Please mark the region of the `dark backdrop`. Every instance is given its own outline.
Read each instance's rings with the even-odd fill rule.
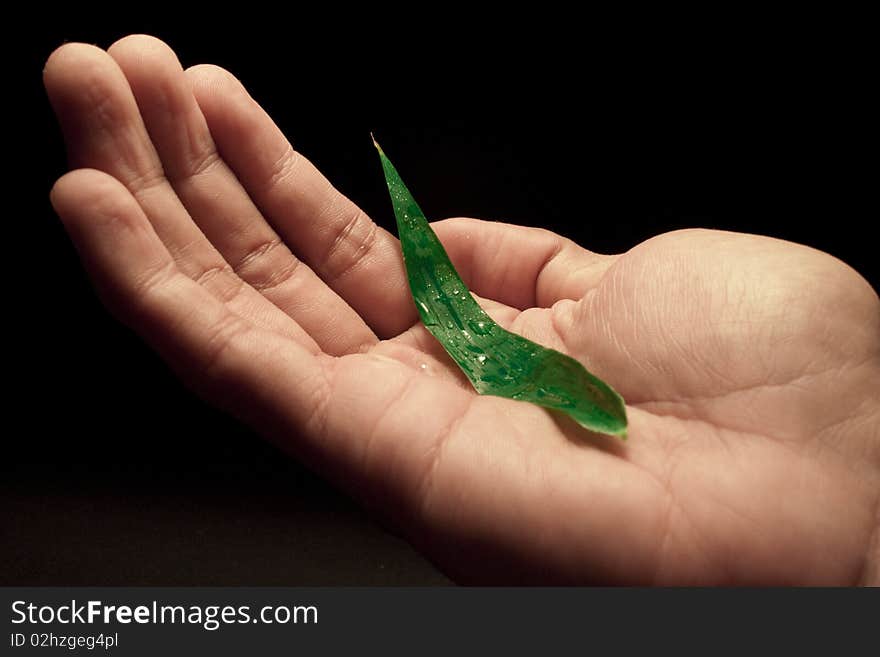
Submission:
[[[376,525],[347,498],[231,420],[197,401],[136,338],[110,318],[95,297],[46,198],[52,181],[64,171],[63,147],[39,81],[42,64],[53,48],[67,39],[107,45],[128,32],[149,32],[169,41],[185,64],[219,63],[238,75],[302,151],[380,224],[393,228],[389,203],[369,132],[376,133],[430,217],[469,216],[551,228],[598,252],[620,252],[661,231],[697,226],[761,233],[805,243],[843,258],[878,286],[871,225],[877,221],[877,201],[868,198],[868,171],[861,159],[877,150],[867,142],[868,106],[858,36],[828,43],[835,27],[818,25],[808,33],[755,16],[725,31],[717,20],[673,32],[648,20],[570,26],[562,16],[552,25],[493,30],[454,20],[438,40],[365,26],[357,39],[341,34],[326,21],[313,24],[264,16],[256,27],[241,25],[234,15],[223,22],[121,17],[52,16],[23,25],[8,56],[7,142],[11,156],[5,238],[6,254],[7,412],[3,441],[0,584],[361,584],[440,583],[446,580],[402,542]]]

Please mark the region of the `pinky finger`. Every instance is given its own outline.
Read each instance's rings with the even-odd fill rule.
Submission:
[[[203,391],[206,384],[234,382],[238,392],[255,392],[272,383],[263,380],[269,373],[261,364],[278,358],[275,352],[284,349],[285,360],[294,357],[301,375],[320,374],[319,349],[311,338],[298,326],[293,340],[255,326],[231,310],[208,290],[181,272],[133,197],[119,181],[101,171],[81,169],[69,173],[58,180],[51,193],[51,201],[80,254],[83,263],[106,304],[117,317],[136,331],[187,381]]]

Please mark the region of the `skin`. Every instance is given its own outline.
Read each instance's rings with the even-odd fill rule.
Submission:
[[[586,433],[566,419],[529,404],[477,395],[416,318],[396,240],[345,198],[297,151],[232,75],[216,66],[182,68],[170,47],[150,36],[129,36],[105,50],[84,44],[68,43],[50,55],[44,82],[64,132],[72,167],[54,186],[50,197],[106,304],[121,320],[139,332],[198,393],[233,413],[355,495],[458,581],[471,583],[764,584],[880,584],[880,302],[870,285],[847,265],[817,250],[765,237],[703,229],[661,234],[620,255],[598,255],[545,230],[466,219],[451,219],[433,224],[465,282],[496,321],[526,337],[568,353],[616,388],[628,401],[629,441]]]

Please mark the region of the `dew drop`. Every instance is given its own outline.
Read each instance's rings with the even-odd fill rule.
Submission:
[[[489,334],[491,330],[489,325],[483,321],[476,322],[469,322],[469,325],[473,332],[479,335],[485,335]]]
[[[418,303],[420,307],[421,311],[421,316],[424,323],[428,326],[432,326],[437,324],[437,320],[435,314],[427,304],[423,301],[419,300]]]

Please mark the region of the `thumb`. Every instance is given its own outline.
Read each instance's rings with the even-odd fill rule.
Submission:
[[[597,284],[605,272],[617,257],[590,252],[571,240],[544,229],[464,218],[454,218],[433,223],[432,227],[442,242],[456,268],[469,288],[478,295],[521,309],[536,307],[549,307],[561,299],[579,299]]]

